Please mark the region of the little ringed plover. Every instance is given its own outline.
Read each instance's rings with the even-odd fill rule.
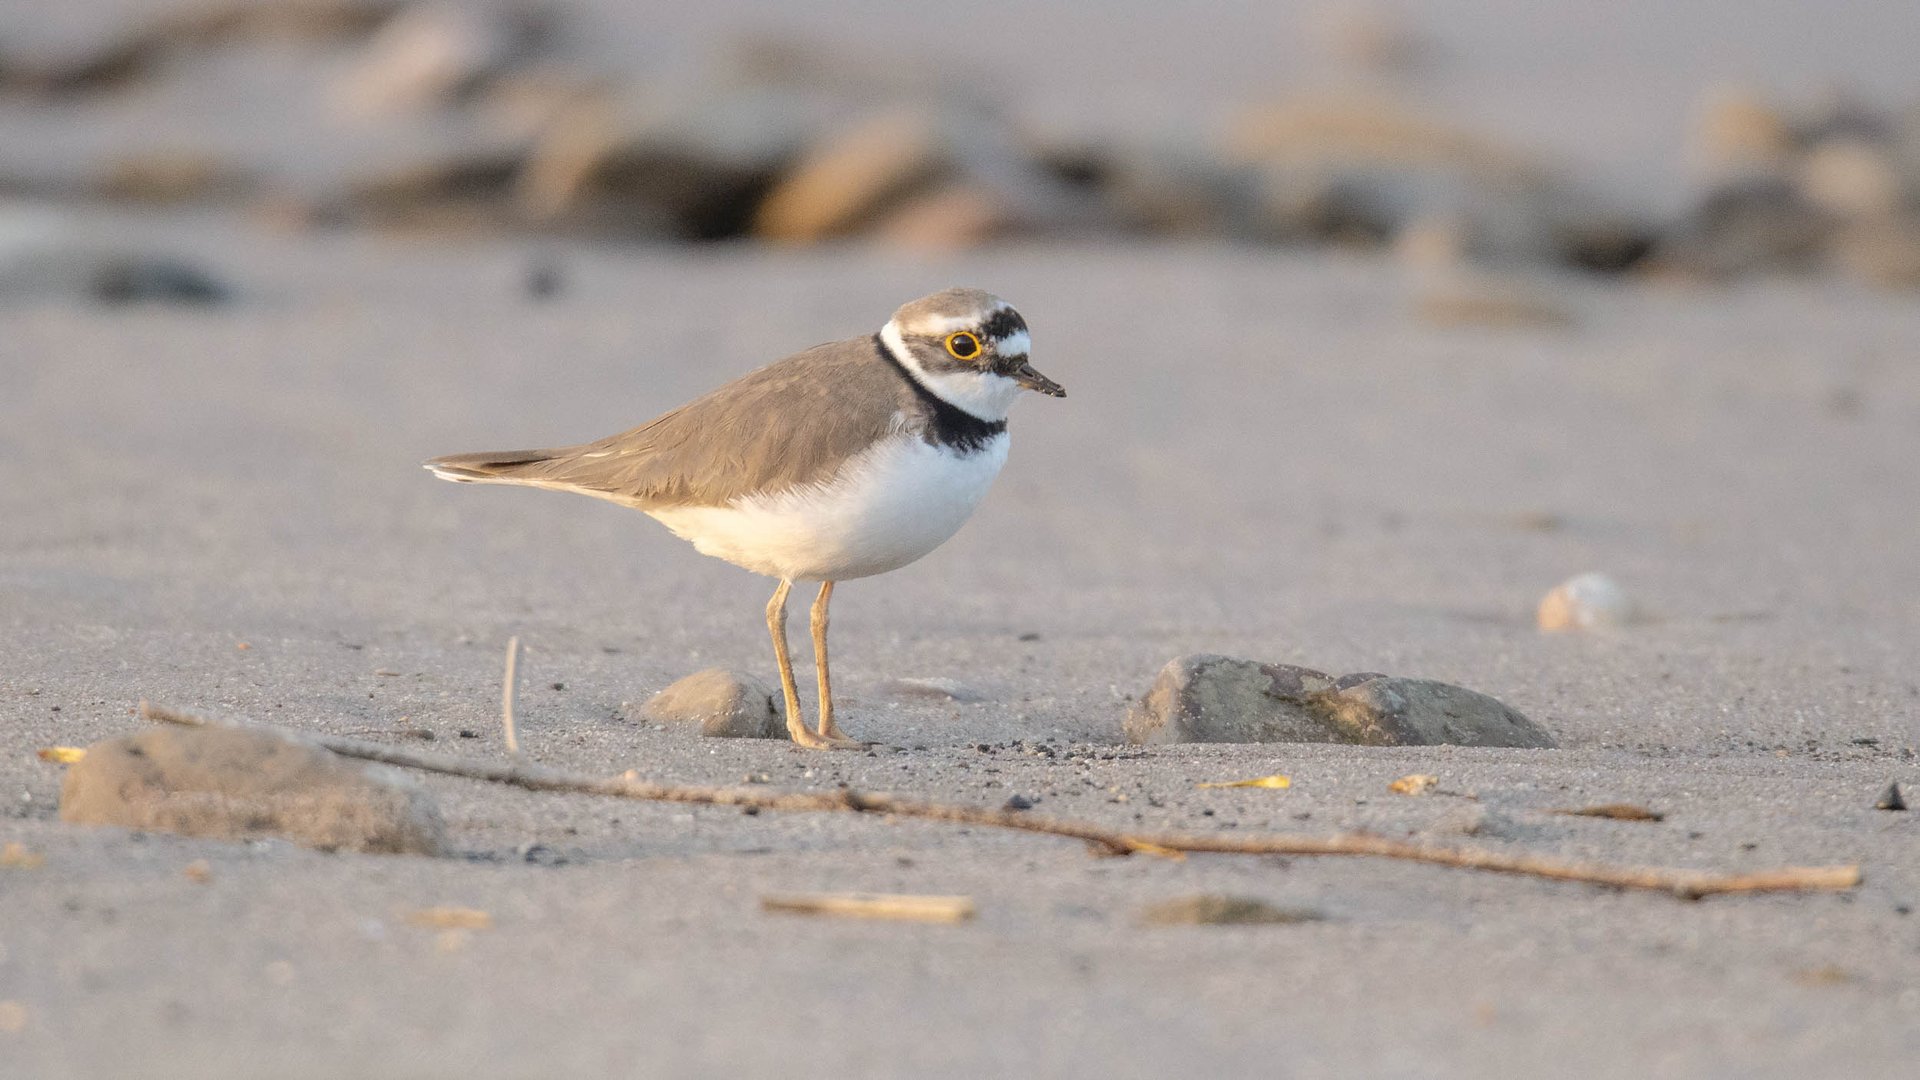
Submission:
[[[970,516],[1004,463],[1008,450],[1007,413],[1023,389],[1063,398],[1065,389],[1030,366],[1027,323],[1007,302],[979,290],[954,288],[904,304],[877,334],[821,345],[758,369],[637,428],[582,445],[551,449],[450,455],[425,463],[439,477],[457,482],[515,484],[577,492],[640,509],[707,554],[780,581],[766,609],[792,741],[809,748],[858,747],[834,721],[827,653],[828,604],[836,582],[895,570],[929,553],[954,534]],[[794,582],[820,583],[811,618],[819,696],[818,728],[808,729],[802,718],[785,635],[786,599]]]

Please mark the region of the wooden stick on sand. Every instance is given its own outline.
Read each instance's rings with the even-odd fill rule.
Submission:
[[[501,765],[467,761],[330,735],[300,733],[343,756],[538,791],[576,793],[648,801],[758,808],[769,811],[870,813],[1047,834],[1081,840],[1114,855],[1144,853],[1175,856],[1204,853],[1299,856],[1368,856],[1622,888],[1661,891],[1689,900],[1724,893],[1847,890],[1861,883],[1859,866],[1791,867],[1741,874],[1612,865],[1471,848],[1417,844],[1369,834],[1256,834],[1236,835],[1166,832],[1129,832],[1006,809],[918,801],[889,794],[843,789],[825,792],[779,792],[660,784],[639,779],[635,774],[603,778],[527,765],[518,760]],[[218,726],[205,719],[141,702],[140,714],[148,720],[190,726]]]

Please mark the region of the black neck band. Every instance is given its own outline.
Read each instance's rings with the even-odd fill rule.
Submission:
[[[918,380],[900,358],[896,357],[881,336],[876,334],[873,339],[877,352],[912,388],[921,404],[928,423],[927,437],[929,442],[953,448],[962,453],[971,453],[982,449],[996,436],[1006,431],[1006,420],[986,421],[956,406],[937,395]]]

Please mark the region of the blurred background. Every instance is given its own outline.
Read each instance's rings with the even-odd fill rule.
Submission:
[[[1839,274],[1892,290],[1920,287],[1920,101],[1913,65],[1920,11],[1904,0],[1825,3],[1636,0],[1570,7],[1509,0],[1165,4],[1144,1],[796,4],[742,0],[681,4],[585,0],[10,0],[0,10],[0,266],[11,288],[76,288],[104,299],[216,300],[230,290],[220,268],[147,251],[101,254],[100,211],[231,216],[283,235],[377,229],[421,238],[505,234],[623,244],[873,245],[912,251],[1147,238],[1169,242],[1371,252],[1421,268],[1479,267],[1689,282],[1781,274]],[[1432,293],[1424,313],[1436,321],[1552,323],[1564,314],[1522,290]],[[526,287],[537,294],[560,283],[534,267]]]

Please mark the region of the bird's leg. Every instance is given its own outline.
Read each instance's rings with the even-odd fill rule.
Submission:
[[[785,721],[791,739],[800,746],[817,749],[828,748],[831,744],[808,728],[802,718],[795,679],[792,671],[786,636],[786,602],[792,582],[782,579],[766,609],[767,622],[773,643],[785,701]]]
[[[829,669],[827,635],[829,622],[828,608],[834,585],[833,581],[824,581],[811,610],[811,628],[819,695],[819,736],[838,748],[862,748],[863,744],[849,737],[838,728],[834,718]]]

